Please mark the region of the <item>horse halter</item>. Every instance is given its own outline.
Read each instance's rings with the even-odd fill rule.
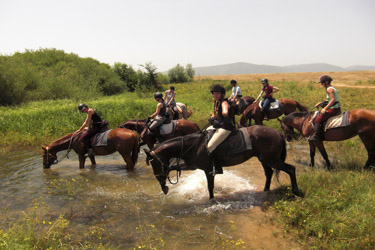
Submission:
[[[43,150],[45,150],[46,162],[51,165],[54,165],[58,163],[60,161],[56,158],[58,157],[53,155],[49,152],[49,148],[48,146]],[[50,159],[48,158],[52,158],[53,162],[51,163],[50,164]]]

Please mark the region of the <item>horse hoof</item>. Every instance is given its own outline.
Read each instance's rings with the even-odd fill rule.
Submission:
[[[298,190],[297,191],[293,191],[293,193],[297,196],[301,198],[304,198],[304,194]]]
[[[168,186],[167,186],[164,186],[163,185],[162,190],[166,196],[167,192],[168,194],[169,188]]]

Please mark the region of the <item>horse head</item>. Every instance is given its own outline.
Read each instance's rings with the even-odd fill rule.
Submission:
[[[288,116],[284,116],[280,122],[281,127],[285,135],[288,142],[292,141],[292,139],[298,139],[299,135],[294,131],[294,127],[290,125],[289,118]]]
[[[159,182],[164,193],[165,194],[167,194],[169,190],[168,186],[166,185],[166,181],[168,177],[169,172],[168,168],[169,163],[164,163],[159,159],[161,158],[157,157],[155,153],[151,150],[152,151],[145,149],[144,150],[147,156],[146,161],[148,166],[150,162],[153,169],[154,174],[156,178]]]
[[[43,152],[42,150],[43,162],[43,168],[47,169],[51,167],[50,166],[57,163],[58,161],[57,156],[55,152],[49,152],[49,148],[46,144],[45,146],[42,146]]]

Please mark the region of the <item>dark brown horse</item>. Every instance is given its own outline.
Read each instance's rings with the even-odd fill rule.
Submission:
[[[242,114],[246,109],[249,105],[250,106],[255,100],[256,99],[250,96],[242,96],[238,105],[236,102],[232,102],[231,105],[232,109],[233,108],[235,116],[236,115],[242,115]],[[233,117],[233,123],[235,123],[235,117]]]
[[[198,132],[190,135],[174,138],[163,143],[150,151],[145,149],[148,162],[151,158],[151,162],[156,179],[158,180],[164,193],[167,194],[169,189],[166,183],[169,173],[175,166],[169,166],[171,158],[183,159],[185,164],[185,170],[191,170],[200,169],[205,172],[208,184],[209,195],[210,199],[214,198],[214,176],[210,173],[213,169],[213,157],[209,156],[206,146],[207,139],[205,132]],[[263,126],[254,126],[246,128],[248,132],[252,145],[252,149],[233,155],[223,155],[223,166],[231,166],[239,164],[255,156],[259,159],[264,169],[266,180],[264,191],[269,191],[273,172],[272,168],[286,172],[290,176],[293,193],[300,197],[302,195],[297,186],[295,171],[295,167],[289,164],[285,163],[286,155],[286,144],[283,135],[278,131],[272,128]]]
[[[349,126],[330,129],[325,132],[324,137],[324,141],[339,141],[348,139],[358,135],[362,141],[368,153],[368,158],[364,166],[364,169],[368,169],[370,165],[375,166],[375,111],[363,109],[357,109],[349,111]],[[307,139],[312,133],[312,125],[311,121],[314,112],[295,112],[283,117],[281,124],[286,136],[287,140],[291,141],[293,137],[295,138],[296,134],[294,133],[294,129],[298,130]],[[331,164],[324,146],[323,141],[317,141],[315,142],[309,142],[310,150],[310,157],[311,159],[310,166],[314,166],[315,147],[317,147],[325,161],[328,169],[331,169]]]
[[[139,146],[145,145],[146,143],[150,150],[151,149],[153,148],[155,143],[156,143],[156,138],[153,136],[149,135],[148,130],[147,124],[148,124],[146,120],[141,120],[135,119],[137,120],[130,120],[120,125],[119,127],[128,129],[133,130],[140,134],[140,138],[142,141]],[[174,134],[169,136],[163,137],[165,141],[166,140],[179,136],[187,135],[196,132],[200,130],[198,125],[197,124],[193,122],[188,120],[180,119],[181,120],[177,120],[176,130]]]
[[[133,170],[138,157],[139,150],[138,149],[138,137],[136,133],[132,131],[127,129],[118,128],[111,131],[108,136],[108,145],[104,146],[94,147],[95,155],[106,155],[111,154],[117,151],[121,154],[123,158],[127,165],[127,169]],[[57,153],[63,150],[68,150],[68,152],[72,149],[78,154],[79,160],[79,167],[84,168],[86,158],[85,155],[87,151],[86,147],[80,142],[78,140],[82,132],[77,134],[71,133],[60,138],[54,141],[48,145],[42,146],[43,152],[42,151],[43,159],[43,168],[50,168],[51,165],[58,163]],[[94,166],[96,164],[95,157],[90,157],[91,162]]]
[[[263,125],[264,115],[264,111],[263,113],[259,106],[259,101],[248,106],[241,116],[239,124],[240,127],[246,127],[247,125],[247,120],[248,122],[248,126],[251,126],[251,119],[254,119],[256,125]],[[279,117],[284,114],[285,115],[287,115],[291,113],[296,111],[297,109],[301,111],[307,111],[307,108],[296,101],[291,99],[285,98],[281,98],[283,99],[280,99],[281,108],[275,111],[270,109],[268,113],[269,119],[274,119]]]

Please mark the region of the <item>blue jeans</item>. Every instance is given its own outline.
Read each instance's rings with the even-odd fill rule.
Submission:
[[[272,97],[265,97],[264,101],[262,106],[264,114],[268,117],[268,112],[271,102],[275,101],[274,100],[274,98]]]

